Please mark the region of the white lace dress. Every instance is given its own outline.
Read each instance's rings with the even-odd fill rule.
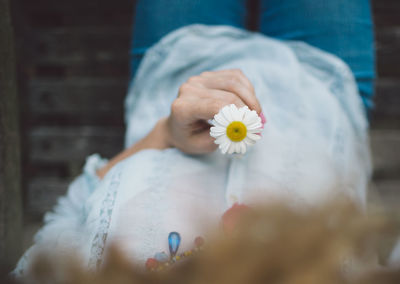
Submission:
[[[262,35],[224,26],[210,26],[194,25],[179,29],[166,36],[146,53],[126,98],[126,146],[133,144],[149,132],[158,119],[169,114],[170,106],[177,94],[179,86],[191,76],[210,70],[240,68],[253,84],[267,119],[262,139],[242,157],[228,157],[217,152],[202,156],[185,155],[175,149],[142,151],[118,164],[100,182],[95,175],[95,169],[105,162],[95,155],[90,157],[83,172],[70,187],[66,196],[62,197],[52,213],[46,215],[44,228],[36,235],[34,246],[22,257],[15,271],[17,275],[23,274],[35,252],[44,244],[55,251],[76,249],[90,268],[98,267],[109,244],[117,242],[133,260],[142,263],[158,252],[168,252],[167,235],[174,230],[181,235],[180,251],[190,249],[196,236],[204,236],[206,226],[218,224],[222,213],[236,202],[248,204],[281,199],[303,206],[310,206],[341,192],[363,205],[366,199],[366,189],[371,170],[368,137],[368,125],[354,79],[348,67],[339,58],[300,42],[279,41]]]

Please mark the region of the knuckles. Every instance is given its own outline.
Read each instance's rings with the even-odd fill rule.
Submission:
[[[171,112],[175,114],[177,114],[181,113],[185,110],[186,106],[186,105],[185,101],[179,98],[178,98],[174,100],[171,106]]]
[[[192,84],[197,84],[202,82],[202,78],[199,76],[192,76],[194,77],[190,77],[187,81],[187,83]]]
[[[254,93],[254,87],[245,74],[239,69],[234,69],[233,72],[232,80],[232,84],[238,84],[242,85],[247,88],[253,93]]]
[[[241,69],[237,69],[239,68],[235,69],[232,69],[232,72],[237,76],[245,76]]]
[[[227,103],[220,100],[213,99],[215,100],[212,100],[209,104],[210,109],[212,109],[214,113],[218,113],[221,108],[225,105],[227,104]]]
[[[211,75],[215,72],[207,71],[205,71],[201,73],[200,76],[206,76],[206,77]]]
[[[222,107],[228,104],[234,104],[238,107],[240,107],[245,104],[241,101],[242,100],[235,95],[231,94],[229,96],[228,95],[224,101],[225,102],[220,104],[225,104]]]
[[[237,76],[231,76],[227,82],[227,86],[228,85],[230,89],[237,91],[242,88],[242,80]]]
[[[244,74],[241,69],[230,69],[224,76],[218,77],[218,71],[206,71],[197,76],[193,76],[180,86],[179,90],[178,99],[173,102],[172,109],[173,112],[180,112],[185,111],[186,103],[181,99],[187,99],[194,96],[197,98],[201,97],[204,98],[208,98],[207,105],[208,103],[210,108],[217,110],[228,104],[234,104],[239,107],[240,107],[246,104],[239,98],[241,94],[245,94],[252,93],[255,97],[253,86]],[[223,80],[224,87],[231,95],[226,95],[222,102],[221,98],[214,97],[210,97],[210,93],[199,87],[199,84],[203,84],[211,75],[216,77],[217,80]],[[253,101],[251,97],[246,96],[251,101]]]
[[[232,73],[231,79],[236,82],[240,83],[245,82],[247,78],[244,74],[240,69],[234,69],[233,68]]]
[[[193,90],[193,88],[192,84],[191,84],[187,82],[186,82],[182,84],[179,89],[179,95],[180,95],[184,94]]]

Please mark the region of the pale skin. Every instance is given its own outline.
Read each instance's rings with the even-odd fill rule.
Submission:
[[[255,94],[254,87],[246,76],[238,69],[226,70],[208,72],[204,72],[197,76],[192,77],[180,87],[177,97],[171,105],[170,115],[159,120],[149,134],[142,139],[113,158],[103,167],[97,171],[97,175],[102,179],[111,168],[119,162],[144,149],[159,149],[176,148],[185,153],[192,154],[204,154],[212,152],[217,148],[213,138],[209,135],[210,126],[207,121],[213,118],[223,106],[230,104],[234,104],[238,107],[247,106],[259,114],[262,112],[260,104]]]

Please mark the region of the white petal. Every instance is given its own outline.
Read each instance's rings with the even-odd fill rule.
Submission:
[[[219,134],[225,134],[226,132],[226,128],[218,126],[215,126],[210,128],[210,133]]]
[[[246,150],[246,146],[245,142],[241,141],[240,144],[241,151],[239,151],[243,154],[245,154]]]
[[[256,135],[260,137],[263,137],[261,136],[262,130],[257,130],[259,131],[255,130],[253,131],[251,131],[247,132],[247,137],[249,137],[249,134]]]
[[[231,145],[232,149],[232,153],[236,153],[236,146],[237,142],[232,143],[232,147]]]
[[[210,132],[210,136],[214,138],[217,138],[224,135],[225,134],[214,133],[216,132]]]
[[[259,116],[255,115],[253,115],[255,116],[251,115],[250,121],[246,124],[249,125],[260,123],[261,125],[261,118]]]
[[[259,133],[262,133],[263,129],[261,128],[254,128],[256,129],[247,130],[247,133],[257,133],[255,134]]]
[[[230,106],[230,110],[233,118],[235,122],[236,121],[241,121],[241,116],[239,110],[236,106],[237,105],[231,104]]]
[[[263,129],[254,129],[256,130],[248,131],[247,134],[251,133],[252,134],[262,135],[261,134]]]
[[[254,141],[256,141],[262,138],[261,137],[261,136],[257,134],[251,133],[247,133],[247,137]]]
[[[241,141],[243,141],[247,144],[245,145],[254,145],[255,143],[255,141],[247,137],[246,136],[244,140]]]
[[[234,121],[230,110],[230,106],[229,105],[224,107],[223,107],[220,112],[221,113],[222,113],[227,121],[230,122]]]
[[[242,121],[242,117],[241,113],[237,110],[233,112],[233,115],[234,121]]]
[[[257,128],[247,129],[247,133],[261,133],[263,129],[260,127]]]
[[[262,124],[260,123],[256,123],[254,124],[253,124],[249,126],[247,126],[247,130],[250,131],[262,129]]]
[[[242,118],[241,119],[242,123],[243,121],[243,120],[246,114],[249,110],[248,106],[242,106],[244,107],[240,108]]]
[[[228,154],[232,154],[235,150],[235,143],[231,143],[231,145],[229,147]]]
[[[248,110],[249,110],[247,106],[244,106],[240,108],[239,111],[241,116],[240,121],[243,121],[245,114]]]
[[[216,144],[220,144],[229,143],[229,139],[224,135],[219,137],[213,142]]]
[[[261,119],[260,118],[254,110],[252,111],[250,111],[246,112],[245,116],[243,120],[243,121],[246,125],[250,125],[258,121],[258,119],[261,123]]]
[[[236,112],[237,110],[238,112],[238,109],[235,104],[230,104],[229,107],[232,113]]]
[[[228,126],[229,122],[220,111],[219,113],[214,116],[214,118],[220,125],[225,127]]]
[[[236,142],[238,143],[235,143],[235,151],[236,153],[240,153],[241,148],[240,147],[240,142]]]
[[[245,112],[250,109],[248,107],[247,105],[244,106],[239,109],[242,110]]]
[[[210,132],[210,136],[214,138],[218,138],[224,135],[225,134],[213,133],[215,132]]]
[[[222,154],[225,154],[228,150],[230,146],[230,144],[232,143],[229,142],[225,143],[221,145],[220,144],[220,148],[222,152]]]
[[[216,133],[220,132],[224,133],[226,130],[226,128],[221,126],[213,126],[209,129],[213,132],[218,132]]]

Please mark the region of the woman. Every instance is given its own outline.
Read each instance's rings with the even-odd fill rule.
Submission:
[[[343,193],[362,205],[365,203],[370,167],[366,112],[371,106],[374,71],[372,26],[369,1],[315,1],[309,0],[289,1],[259,0],[259,33],[248,32],[245,25],[248,14],[245,0],[204,1],[137,1],[132,48],[132,82],[126,101],[126,150],[108,162],[94,155],[89,158],[82,174],[70,187],[67,196],[61,198],[54,212],[46,215],[46,224],[36,237],[36,243],[22,258],[15,272],[21,276],[34,253],[45,245],[55,251],[77,249],[89,267],[98,267],[109,244],[116,241],[135,262],[143,263],[150,258],[172,257],[177,251],[170,251],[168,239],[172,232],[178,232],[179,240],[176,250],[183,252],[191,249],[196,238],[205,234],[205,226],[217,226],[222,214],[235,203],[253,204],[279,199],[301,206],[309,206],[336,194]],[[239,107],[246,105],[257,112],[266,124],[260,141],[243,156],[233,158],[219,153],[209,132],[209,120],[224,106],[232,103]]]

